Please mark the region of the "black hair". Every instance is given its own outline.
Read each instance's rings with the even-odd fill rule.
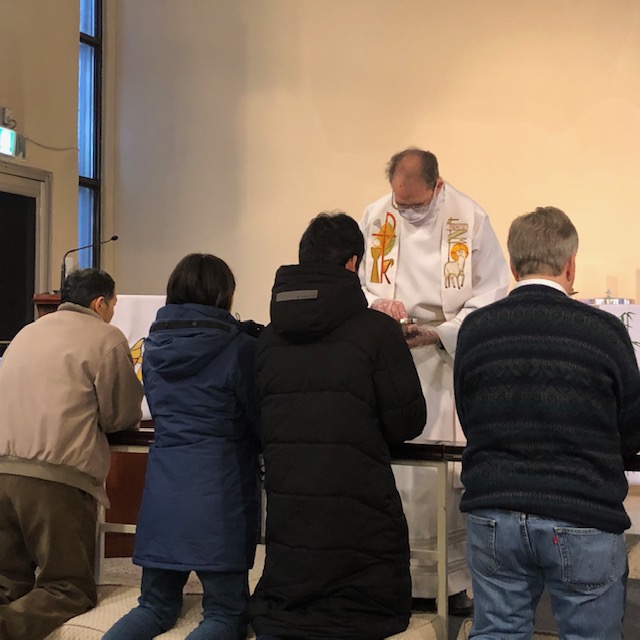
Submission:
[[[193,303],[217,307],[229,311],[231,307],[236,285],[234,275],[226,263],[222,259],[210,254],[193,253],[186,256],[179,261],[168,280],[167,289],[167,304],[178,304]]]
[[[364,253],[364,239],[356,221],[344,212],[339,211],[330,213],[322,212],[312,220],[301,238],[299,248],[299,264],[309,264],[314,263],[338,265],[344,267],[349,260],[355,255],[357,259],[356,269],[358,267]]]
[[[88,308],[93,300],[100,297],[104,297],[108,302],[113,298],[115,291],[115,283],[112,277],[104,271],[94,268],[73,270],[65,279],[60,293],[61,299],[61,303],[70,302]]]

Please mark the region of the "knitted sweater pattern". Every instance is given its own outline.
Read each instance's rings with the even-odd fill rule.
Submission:
[[[622,459],[640,450],[640,376],[631,340],[619,318],[569,298],[563,293],[545,285],[529,285],[515,289],[507,298],[475,312],[466,319],[460,331],[455,366],[456,405],[468,443],[464,453],[462,478],[465,488],[461,510],[498,509],[515,510],[620,534],[631,525],[623,504],[628,488]]]

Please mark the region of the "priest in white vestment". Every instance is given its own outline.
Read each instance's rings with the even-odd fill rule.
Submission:
[[[468,313],[505,296],[510,279],[508,266],[486,213],[478,204],[439,177],[437,158],[432,153],[412,148],[393,155],[387,170],[392,192],[367,206],[360,224],[367,247],[360,268],[360,278],[370,306],[399,319],[407,318],[406,332],[427,404],[428,417],[424,432],[413,442],[438,441],[465,443],[456,414],[453,394],[453,361],[459,327]],[[436,549],[436,470],[422,467],[394,467],[398,489],[401,495],[408,523],[412,550]],[[465,592],[471,584],[466,564],[466,523],[458,507],[462,490],[458,468],[452,468],[448,479],[447,516],[450,608],[462,611],[470,607]],[[411,565],[414,598],[435,598],[437,590],[436,564],[412,558]]]

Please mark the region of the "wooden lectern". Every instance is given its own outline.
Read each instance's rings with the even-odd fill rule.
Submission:
[[[36,309],[36,316],[41,317],[49,313],[56,311],[60,303],[60,293],[40,293],[38,294],[34,294],[33,299]]]

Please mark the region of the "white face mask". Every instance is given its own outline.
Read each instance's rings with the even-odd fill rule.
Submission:
[[[432,214],[435,208],[436,201],[439,195],[439,191],[435,191],[429,202],[425,205],[415,208],[412,207],[404,209],[400,209],[397,205],[395,207],[403,218],[411,224],[416,224],[421,222]]]

